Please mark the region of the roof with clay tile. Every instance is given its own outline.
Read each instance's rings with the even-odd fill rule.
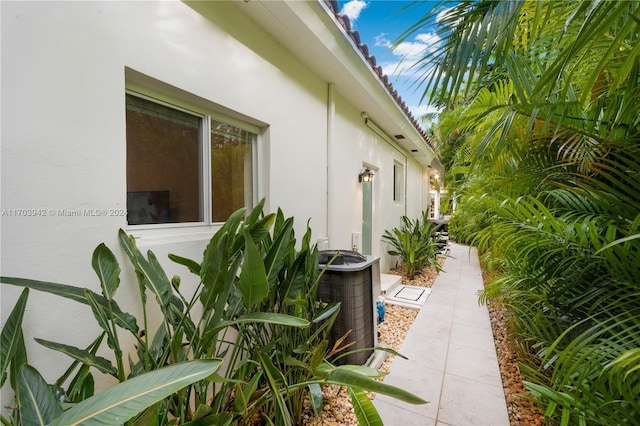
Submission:
[[[352,29],[349,17],[339,12],[338,0],[324,0],[324,2],[335,17],[348,37],[352,40],[364,57],[369,65],[395,101],[421,136],[427,145],[435,150],[434,144],[418,121],[413,115],[406,103],[399,94],[390,82],[388,77],[383,71],[382,67],[377,64],[375,56],[370,54],[367,44],[362,42],[359,34],[357,30]]]

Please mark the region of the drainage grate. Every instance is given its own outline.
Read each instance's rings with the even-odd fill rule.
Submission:
[[[425,289],[416,288],[412,288],[403,286],[399,291],[395,293],[394,297],[400,299],[408,300],[413,301],[418,301],[422,297],[425,292]]]
[[[431,293],[431,288],[416,286],[401,285],[398,287],[394,287],[391,289],[383,296],[385,303],[393,304],[409,308],[420,309],[420,307],[424,305]]]

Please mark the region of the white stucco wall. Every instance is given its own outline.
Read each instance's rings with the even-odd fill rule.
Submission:
[[[1,194],[2,210],[1,275],[25,277],[99,289],[90,261],[93,249],[102,241],[113,250],[123,264],[122,284],[117,299],[123,309],[136,314],[137,292],[133,275],[118,246],[117,229],[127,227],[125,215],[62,216],[59,210],[105,209],[126,210],[126,142],[125,111],[126,67],[172,87],[166,95],[182,95],[262,127],[259,139],[259,197],[266,197],[268,212],[281,207],[287,216],[296,216],[297,233],[301,238],[310,217],[315,238],[328,237],[332,248],[350,248],[352,232],[361,232],[362,204],[358,174],[364,163],[375,166],[373,254],[380,256],[383,272],[390,265],[379,237],[385,229],[398,225],[401,214],[417,216],[423,207],[422,166],[368,129],[358,111],[339,93],[334,93],[335,111],[332,142],[327,142],[328,81],[324,81],[253,24],[229,2],[199,2],[189,5],[179,2],[1,2],[2,60]],[[88,307],[32,291],[24,323],[26,341],[39,337],[84,347],[98,334]],[[216,226],[167,228],[140,234],[139,247],[153,250],[166,266],[169,275],[178,274],[189,284],[189,272],[167,260],[166,254],[173,253],[198,260]],[[70,364],[68,358],[29,342],[29,358],[51,382]],[[406,164],[408,204],[392,203],[393,160]],[[3,323],[21,291],[5,284],[1,287]],[[7,404],[8,392],[2,392],[3,406]]]
[[[362,184],[358,182],[358,174],[364,166],[370,166],[375,173],[373,184],[373,213],[372,246],[373,255],[380,257],[382,272],[395,266],[396,259],[387,254],[388,245],[382,241],[381,237],[385,230],[400,226],[400,218],[405,214],[412,218],[419,217],[423,207],[425,189],[422,166],[392,141],[380,135],[365,125],[361,112],[356,110],[342,96],[336,96],[336,117],[334,129],[335,136],[330,149],[330,203],[332,207],[329,213],[330,233],[330,244],[333,249],[351,249],[353,232],[362,232]],[[394,163],[402,164],[406,173],[405,202],[393,202]]]

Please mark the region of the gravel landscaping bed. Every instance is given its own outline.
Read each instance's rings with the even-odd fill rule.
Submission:
[[[520,372],[517,358],[513,349],[507,325],[506,313],[504,307],[494,302],[489,302],[488,307],[498,360],[511,426],[542,426],[544,418],[543,410],[527,398],[528,393],[523,384],[524,377]],[[486,284],[487,278],[483,275]]]
[[[511,348],[504,310],[501,306],[491,303],[489,310],[496,348],[511,426],[538,426],[543,424],[543,417],[542,410],[523,396],[527,394],[522,383],[523,377],[520,373],[514,351]],[[359,425],[352,405],[345,389],[334,385],[328,385],[323,388],[323,395],[325,399],[325,404],[321,415],[317,417],[313,415],[311,408],[307,400],[303,424],[309,426],[340,426]],[[377,327],[380,333],[379,342],[385,344],[398,352],[417,314],[418,310],[385,303],[385,321]],[[435,269],[427,268],[419,274],[412,280],[408,280],[401,265],[398,269],[388,272],[391,274],[402,275],[402,284],[416,286],[431,287],[437,276]],[[381,371],[388,372],[394,357],[390,354],[380,367]],[[375,395],[371,394],[372,400]]]

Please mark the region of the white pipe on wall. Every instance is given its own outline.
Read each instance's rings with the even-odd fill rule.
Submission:
[[[331,167],[331,152],[334,139],[335,104],[334,96],[335,84],[330,82],[327,87],[327,129],[326,152],[326,192],[326,236],[323,240],[324,249],[328,249],[330,247],[331,225],[331,210],[332,206],[330,185]]]

